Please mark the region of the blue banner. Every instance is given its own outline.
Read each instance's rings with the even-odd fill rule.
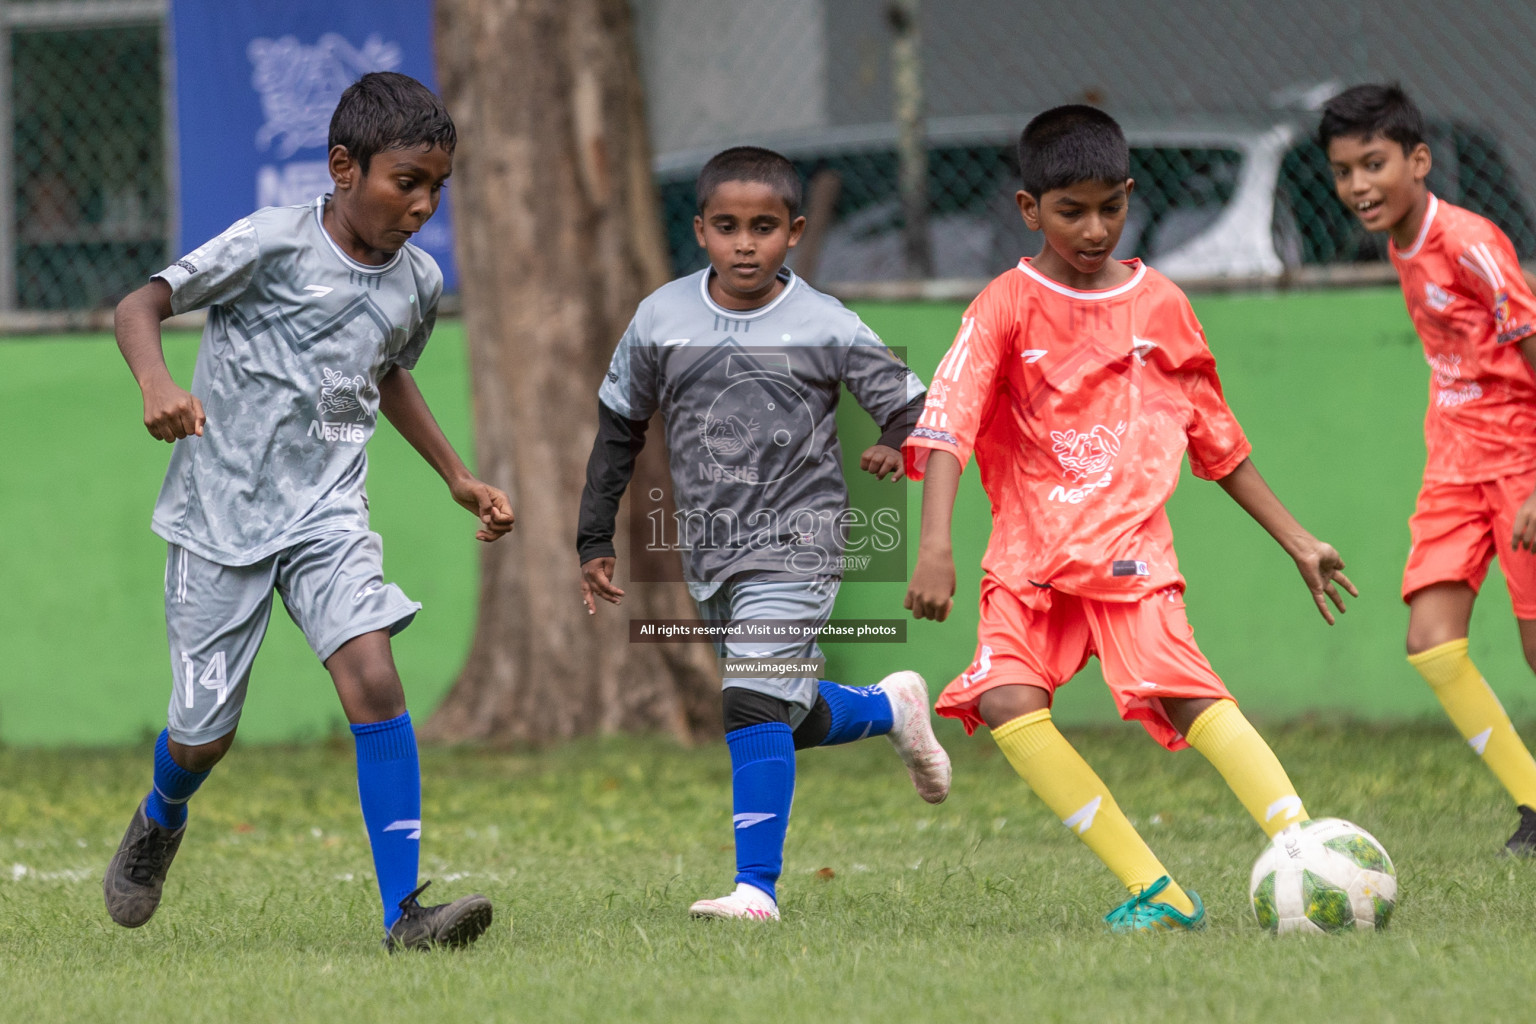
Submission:
[[[343,90],[368,71],[389,70],[411,75],[435,90],[430,0],[263,0],[259,3],[231,3],[227,0],[175,0],[171,3],[179,157],[179,252],[186,253],[258,207],[304,203],[331,190],[326,145],[330,117]],[[456,289],[448,190],[437,213],[412,241],[439,261],[449,291]]]

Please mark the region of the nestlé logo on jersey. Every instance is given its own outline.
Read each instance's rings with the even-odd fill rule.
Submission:
[[[1113,481],[1110,469],[1121,450],[1121,438],[1127,426],[1121,421],[1112,430],[1099,423],[1083,433],[1073,430],[1051,432],[1054,453],[1069,480],[1079,485],[1072,488],[1056,485],[1049,494],[1048,500],[1073,504],[1081,503],[1093,491],[1107,486]]]
[[[1448,408],[1462,405],[1482,397],[1483,389],[1477,381],[1463,378],[1462,355],[1426,354],[1425,358],[1431,368],[1434,387],[1433,400],[1437,407]]]
[[[331,443],[365,444],[369,433],[360,421],[368,415],[362,399],[372,388],[364,374],[349,376],[342,372],[323,367],[318,406],[321,418],[312,420],[307,435]],[[332,422],[330,417],[347,417],[347,422]]]

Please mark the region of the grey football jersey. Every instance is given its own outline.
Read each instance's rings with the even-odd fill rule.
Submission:
[[[598,396],[611,409],[629,419],[646,420],[659,409],[664,418],[676,507],[676,543],[683,553],[684,574],[695,596],[703,600],[729,576],[747,570],[783,577],[838,576],[848,528],[846,487],[834,419],[840,384],[845,384],[859,403],[882,427],[925,391],[921,381],[851,310],[784,270],[785,288],[767,305],[749,312],[726,310],[709,298],[707,269],[664,285],[642,302],[616,350]]]
[[[431,257],[408,243],[382,267],[361,264],[344,254],[320,223],[326,196],[308,205],[261,209],[154,276],[170,284],[175,313],[209,308],[190,391],[202,401],[207,417],[204,434],[177,440],[153,516],[154,532],[208,560],[231,566],[252,564],[284,548],[326,532],[368,528],[365,446],[377,421],[380,379],[394,366],[414,366],[433,328],[443,275]]]

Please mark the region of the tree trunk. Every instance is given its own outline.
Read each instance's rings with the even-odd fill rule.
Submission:
[[[574,535],[586,461],[596,427],[596,389],[636,303],[668,277],[628,0],[439,0],[435,9],[440,88],[459,130],[453,189],[459,278],[470,350],[478,469],[483,478],[509,492],[518,521],[511,535],[482,550],[479,616],[472,650],[460,677],[423,732],[435,739],[545,742],[595,732],[664,731],[686,741],[719,732],[719,687],[712,650],[700,645],[628,644],[630,618],[691,618],[696,614],[681,583],[625,584],[629,530],[618,529],[620,580],[628,594],[620,608],[601,603],[591,618],[581,604]],[[630,490],[668,486],[660,424],[656,424]],[[669,575],[652,567],[633,574],[654,580]]]

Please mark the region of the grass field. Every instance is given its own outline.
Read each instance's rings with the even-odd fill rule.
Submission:
[[[437,877],[434,896],[482,889],[498,907],[491,934],[468,952],[389,957],[376,948],[377,907],[353,784],[350,744],[324,743],[297,748],[238,748],[203,788],[158,917],[136,932],[112,926],[102,908],[98,878],[145,783],[144,757],[120,752],[0,751],[0,979],[7,1021],[119,1021],[152,1018],[189,1022],[586,1021],[1245,1021],[1339,1019],[1379,1022],[1529,1020],[1536,865],[1495,856],[1514,822],[1500,792],[1448,727],[1348,728],[1295,725],[1270,732],[1314,814],[1343,815],[1368,826],[1394,854],[1404,897],[1384,934],[1274,939],[1259,931],[1246,908],[1247,874],[1262,836],[1199,755],[1163,753],[1132,726],[1070,732],[1172,870],[1206,899],[1212,926],[1202,935],[1111,937],[1099,919],[1124,894],[1078,841],[1019,783],[990,742],[944,733],[958,764],[952,799],[933,808],[915,798],[890,748],[882,740],[803,754],[778,926],[688,921],[688,902],[729,883],[728,764],[722,747],[682,750],[664,741],[593,740],[542,753],[426,752],[424,874]]]
[[[1099,918],[1123,897],[1112,878],[1015,778],[991,743],[942,726],[958,765],[953,797],[939,808],[919,802],[884,742],[803,755],[778,927],[733,927],[687,921],[687,903],[725,890],[731,873],[728,758],[720,744],[687,751],[662,740],[595,739],[541,752],[425,750],[424,874],[439,880],[433,897],[483,889],[499,908],[491,935],[467,953],[388,958],[377,948],[377,908],[347,738],[326,677],[284,615],[274,614],[236,749],[200,793],[162,913],[138,932],[112,926],[101,905],[99,876],[149,778],[147,745],[88,748],[147,739],[163,722],[167,685],[160,589],[164,547],[147,528],[167,452],[141,434],[136,392],[108,338],[0,341],[0,429],[10,441],[0,477],[0,576],[9,599],[0,629],[0,1021],[136,1020],[154,1007],[176,1021],[494,1021],[1288,1020],[1340,1015],[1371,1021],[1527,1021],[1536,865],[1497,857],[1515,819],[1492,779],[1433,711],[1433,699],[1403,663],[1397,582],[1420,461],[1424,367],[1395,293],[1384,291],[1206,299],[1197,303],[1258,464],[1304,521],[1340,547],[1365,595],[1334,631],[1320,625],[1287,560],[1215,487],[1188,480],[1171,507],[1200,643],[1267,731],[1314,814],[1346,816],[1370,828],[1395,855],[1404,896],[1394,925],[1382,935],[1272,940],[1251,923],[1246,878],[1262,837],[1202,758],[1161,752],[1132,725],[1069,731],[1175,874],[1207,899],[1210,931],[1148,940],[1108,936]],[[457,672],[474,623],[475,553],[469,521],[399,437],[384,428],[371,446],[370,498],[391,576],[427,608],[395,647],[416,716],[427,713]],[[949,623],[914,625],[907,645],[829,648],[831,673],[855,684],[900,663],[942,683],[970,658],[986,506],[971,475],[956,520],[960,591]],[[1519,721],[1536,709],[1496,574],[1474,618],[1473,653]],[[959,306],[873,305],[860,312],[927,377],[949,341]],[[451,439],[469,449],[464,339],[457,325],[444,325],[416,374]],[[838,614],[889,617],[900,604],[900,581],[845,586]],[[1084,724],[1113,716],[1091,670],[1058,700],[1059,719]],[[851,450],[873,438],[850,401],[842,425]],[[188,377],[196,339],[168,339],[172,368]]]

